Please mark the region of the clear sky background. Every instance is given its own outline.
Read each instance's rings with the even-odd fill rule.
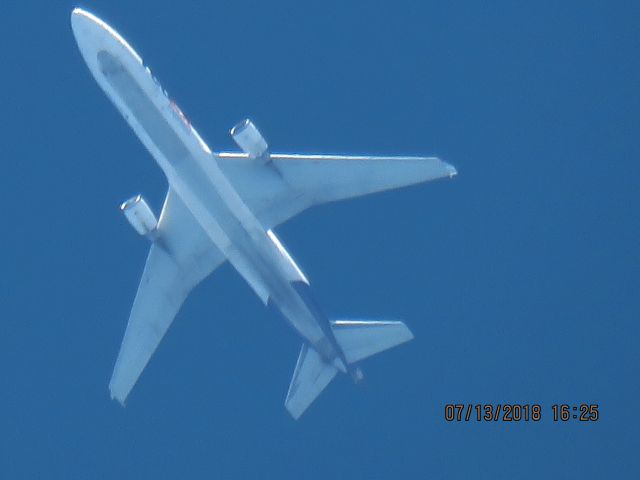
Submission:
[[[292,1],[265,2],[3,2],[0,11],[2,125],[0,327],[0,477],[9,479],[166,478],[640,478],[639,441],[639,162],[640,8],[638,2],[572,1],[560,2]],[[149,245],[132,230],[118,209],[119,202],[141,191],[158,211],[167,188],[160,170],[101,91],[81,59],[68,20],[74,6],[82,6],[111,23],[137,49],[214,150],[235,149],[227,130],[246,115],[254,119],[275,151],[438,155],[460,169],[458,178],[322,207],[304,213],[276,230],[312,282],[320,302],[332,318],[403,318],[415,333],[415,341],[364,363],[365,383],[355,387],[346,376],[334,381],[298,423],[291,419],[282,405],[301,343],[294,333],[261,303],[229,265],[220,269],[192,293],[124,408],[109,399],[107,386]],[[541,403],[544,417],[539,423],[446,423],[445,403]],[[597,423],[553,422],[551,404],[599,403],[600,419]]]

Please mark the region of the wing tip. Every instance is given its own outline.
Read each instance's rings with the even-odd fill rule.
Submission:
[[[115,400],[119,403],[122,408],[126,407],[126,399],[127,399],[126,395],[119,394],[111,384],[109,387],[109,391],[111,400]]]
[[[406,338],[405,342],[407,342],[412,340],[416,337],[406,324],[403,323],[404,326],[406,330],[405,331]]]
[[[458,175],[458,171],[456,167],[453,165],[438,158],[438,159],[441,163],[444,169],[444,175],[442,176],[447,176],[448,178],[452,178],[457,175]]]
[[[288,401],[285,401],[285,407],[293,419],[297,421],[301,416],[304,411],[299,409],[291,408],[291,407]]]

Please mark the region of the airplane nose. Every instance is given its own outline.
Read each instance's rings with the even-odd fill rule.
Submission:
[[[72,13],[72,18],[75,16],[79,15],[83,15],[85,12],[83,9],[79,8],[74,8],[71,13]]]
[[[80,40],[81,37],[85,37],[90,31],[91,27],[95,25],[95,21],[92,20],[92,15],[85,11],[80,8],[75,8],[71,14],[71,25],[76,39]]]
[[[142,60],[129,44],[114,30],[102,20],[89,12],[80,8],[74,8],[71,14],[71,24],[73,32],[79,47],[88,62],[91,62],[90,58],[98,49],[113,50],[119,50],[119,53],[127,53],[136,63],[143,64]]]
[[[80,25],[84,21],[88,20],[89,16],[88,12],[80,8],[75,8],[71,13],[71,21],[72,27],[76,27]]]

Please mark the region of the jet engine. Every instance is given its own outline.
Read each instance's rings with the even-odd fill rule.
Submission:
[[[246,119],[233,127],[230,132],[231,136],[240,148],[252,158],[261,158],[267,154],[268,146],[265,140],[259,131],[252,122],[251,120]]]
[[[141,195],[137,195],[123,202],[120,208],[133,228],[141,235],[151,238],[156,230],[158,222],[153,212]]]

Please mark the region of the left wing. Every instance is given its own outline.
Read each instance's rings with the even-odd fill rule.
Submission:
[[[123,404],[179,310],[183,302],[194,287],[225,261],[225,257],[215,246],[174,191],[169,189],[158,224],[157,236],[150,250],[109,386],[112,398],[116,399]]]
[[[266,228],[273,228],[311,206],[360,196],[456,175],[457,171],[453,166],[435,157],[314,155],[290,154],[269,154],[267,162],[254,160],[245,153],[215,153],[219,164],[245,202]]]

